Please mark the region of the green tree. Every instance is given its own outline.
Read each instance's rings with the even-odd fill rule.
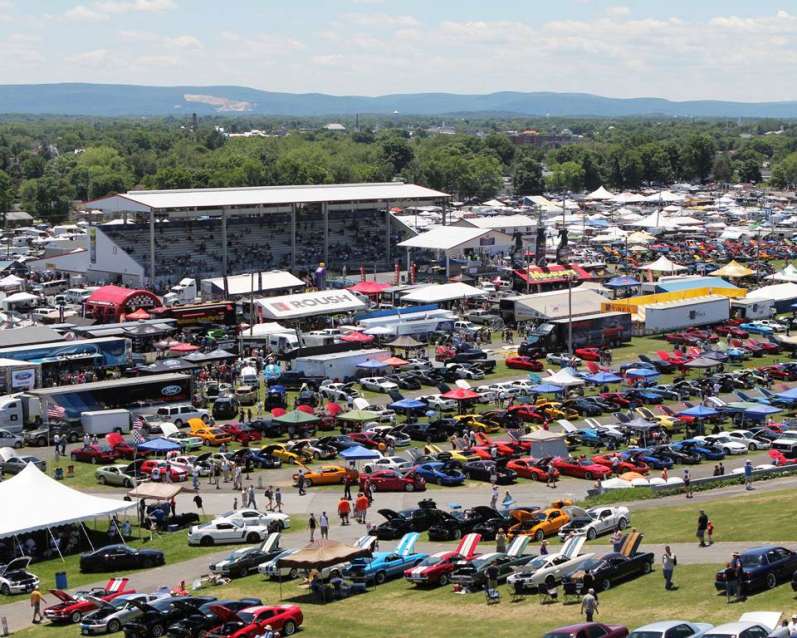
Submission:
[[[516,154],[516,147],[506,134],[496,133],[490,133],[484,140],[485,147],[493,151],[504,166],[510,166]]]
[[[723,153],[718,153],[715,159],[712,168],[713,179],[718,182],[725,183],[731,182],[733,178],[733,167],[727,155]]]
[[[0,170],[0,214],[2,217],[2,227],[5,228],[6,224],[6,213],[10,210],[13,203],[13,184],[9,175],[4,171]]]
[[[584,184],[584,168],[578,163],[573,161],[569,161],[552,167],[551,175],[546,180],[546,185],[549,190],[556,191],[561,191],[565,190],[575,192],[579,192],[583,190]]]
[[[797,183],[797,152],[792,152],[773,166],[771,180],[774,186],[785,188],[788,187],[794,187]]]
[[[74,190],[71,185],[66,179],[51,175],[45,175],[40,178],[25,180],[20,187],[20,196],[24,208],[52,223],[60,222],[67,218],[74,195]]]
[[[392,167],[393,173],[397,174],[403,171],[410,163],[414,157],[414,153],[412,148],[407,140],[397,136],[393,135],[381,142],[381,155]]]
[[[687,176],[692,178],[696,177],[703,181],[711,174],[714,158],[716,151],[716,145],[709,135],[705,134],[692,134],[687,139],[684,145],[682,157]]]
[[[513,171],[513,188],[516,196],[531,195],[540,195],[544,190],[545,185],[543,177],[542,165],[532,157],[526,154],[523,154],[516,160]]]

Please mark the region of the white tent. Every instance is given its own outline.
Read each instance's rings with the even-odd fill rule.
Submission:
[[[649,264],[644,265],[639,268],[641,270],[647,270],[657,272],[667,272],[671,273],[684,270],[687,268],[673,262],[665,256],[662,255],[655,261]]]
[[[766,279],[770,280],[788,282],[797,282],[797,267],[791,264],[788,264],[781,270],[773,274],[766,277]]]
[[[486,296],[487,293],[483,290],[464,283],[448,283],[431,285],[416,289],[401,298],[403,302],[420,303],[420,304],[435,303],[472,297],[479,297]]]
[[[551,376],[543,378],[543,382],[566,387],[582,385],[585,383],[584,379],[575,376],[570,368],[563,368]]]
[[[599,201],[610,200],[616,196],[601,185],[599,188],[585,196],[585,201]]]
[[[25,280],[15,275],[12,274],[7,276],[0,279],[0,289],[6,289],[15,288],[20,286],[24,284]]]
[[[665,190],[645,197],[645,202],[652,203],[662,202],[667,203],[676,203],[684,201],[685,197]]]
[[[10,303],[30,303],[34,302],[38,300],[38,296],[28,293],[24,292],[20,292],[11,295],[2,300],[7,304]]]
[[[0,518],[0,538],[111,515],[128,509],[135,506],[133,502],[90,495],[71,488],[45,474],[33,464],[28,464],[21,472],[0,484],[0,499],[3,514]]]
[[[624,204],[628,204],[643,203],[645,200],[645,196],[639,194],[628,192],[627,191],[616,195],[611,199],[615,203]]]

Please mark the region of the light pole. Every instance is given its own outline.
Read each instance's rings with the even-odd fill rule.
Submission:
[[[572,276],[568,273],[567,277],[568,289],[568,352],[571,357],[573,356],[573,345],[572,322]]]

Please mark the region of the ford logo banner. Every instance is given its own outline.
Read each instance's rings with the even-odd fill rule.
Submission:
[[[169,385],[161,388],[161,396],[172,396],[180,394],[183,390],[180,385]]]

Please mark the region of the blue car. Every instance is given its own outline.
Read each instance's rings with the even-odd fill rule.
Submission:
[[[707,460],[721,460],[725,458],[725,453],[721,448],[709,445],[704,442],[693,439],[688,439],[683,441],[671,444],[672,449],[697,454]]]
[[[417,465],[413,468],[415,473],[425,479],[427,483],[433,483],[444,486],[457,486],[463,484],[465,480],[464,473],[456,469],[447,467],[445,463],[441,462],[427,462]]]
[[[403,577],[404,570],[416,566],[428,557],[428,553],[414,553],[414,547],[420,535],[418,532],[412,532],[404,535],[396,548],[389,552],[374,552],[371,557],[355,558],[342,569],[343,576],[347,578],[364,579],[369,582],[379,585],[392,578]]]
[[[783,582],[790,581],[797,567],[797,554],[789,549],[778,546],[769,545],[749,549],[741,553],[740,558],[742,569],[742,593],[746,594],[756,590],[771,589]],[[724,569],[717,572],[715,579],[715,588],[719,591],[726,591],[728,572]]]
[[[630,448],[621,454],[621,458],[636,461],[641,461],[645,463],[653,469],[671,469],[674,464],[673,460],[665,456],[661,456],[653,455],[649,449],[645,448]]]
[[[770,327],[766,325],[756,322],[751,323],[744,323],[739,326],[739,328],[748,332],[757,334],[766,335],[770,335],[774,334],[774,330]]]

